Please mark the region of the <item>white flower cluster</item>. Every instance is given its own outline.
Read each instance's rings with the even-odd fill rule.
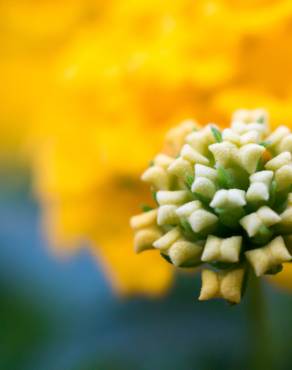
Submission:
[[[135,249],[137,253],[149,249],[158,249],[163,257],[176,266],[185,267],[197,266],[201,264],[209,264],[209,269],[202,271],[202,287],[199,299],[204,300],[216,297],[221,297],[233,303],[240,302],[243,281],[250,266],[257,276],[279,272],[283,263],[292,260],[289,250],[292,240],[292,134],[287,127],[280,126],[273,132],[269,131],[267,113],[260,109],[251,111],[239,110],[233,115],[231,126],[221,132],[216,125],[210,124],[202,128],[190,120],[171,130],[167,136],[167,146],[173,155],[163,154],[157,155],[151,165],[142,175],[142,180],[151,185],[156,203],[155,209],[148,208],[142,214],[132,217],[131,226],[135,232]]]

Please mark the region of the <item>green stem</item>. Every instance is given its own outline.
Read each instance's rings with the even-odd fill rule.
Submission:
[[[272,344],[271,342],[272,334],[269,329],[269,322],[266,302],[261,279],[257,277],[251,272],[252,276],[250,277],[248,303],[248,313],[250,326],[252,347],[251,349],[252,365],[251,370],[272,370],[273,368]]]

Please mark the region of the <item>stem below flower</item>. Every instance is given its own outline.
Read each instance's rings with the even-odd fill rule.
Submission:
[[[255,276],[251,270],[250,273],[250,287],[248,297],[248,315],[252,340],[251,357],[252,363],[251,370],[274,370],[273,357],[273,350],[271,341],[272,335],[269,328],[269,322],[266,302],[261,279]]]

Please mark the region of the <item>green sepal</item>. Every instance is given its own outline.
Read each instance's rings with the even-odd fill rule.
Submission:
[[[179,266],[179,267],[186,268],[193,268],[201,265],[202,263],[203,262],[197,259],[195,260],[191,260],[186,262]],[[161,252],[160,255],[169,263],[173,265],[172,261],[171,260],[168,255],[165,254]]]
[[[272,180],[270,187],[270,197],[269,204],[272,208],[275,203],[276,196],[277,190],[277,184],[275,180]]]
[[[279,265],[277,265],[270,269],[266,272],[265,271],[265,275],[273,275],[277,274],[283,270],[283,265],[281,264]]]
[[[271,240],[273,236],[273,232],[267,227],[263,225],[259,228],[259,229],[256,235],[252,238],[251,239],[252,243],[259,245],[263,245],[267,243]]]
[[[265,117],[264,116],[260,116],[256,121],[257,123],[264,124],[265,122]]]
[[[266,148],[272,144],[270,141],[263,141],[258,144]]]
[[[257,172],[264,170],[264,167],[265,163],[262,157],[258,160],[258,161],[256,169],[256,173]]]
[[[245,212],[243,208],[224,209],[222,208],[215,208],[215,211],[219,218],[220,223],[229,228],[236,229],[239,227],[238,222],[245,214]]]
[[[157,196],[157,192],[156,191],[152,191],[152,197],[156,204],[158,205]]]
[[[209,210],[209,207],[210,199],[199,193],[195,192],[192,193],[196,200],[198,200],[204,204]]]
[[[216,262],[209,262],[208,264],[216,269],[221,270],[227,270],[232,268],[236,266],[239,263],[230,263],[218,261],[214,261]]]
[[[204,239],[203,235],[198,233],[195,233],[192,229],[187,219],[183,218],[185,219],[180,219],[180,224],[182,232],[186,239],[192,242],[193,242]]]
[[[154,208],[148,205],[144,204],[143,203],[140,207],[143,212],[148,212],[154,209]]]
[[[185,183],[188,189],[191,190],[192,185],[194,180],[194,176],[188,175],[187,174],[185,181]]]
[[[217,169],[218,181],[218,183],[220,188],[227,189],[234,188],[235,186],[233,177],[228,170],[226,170],[223,166],[219,165]]]
[[[222,134],[216,127],[212,126],[211,125],[211,130],[214,137],[216,141],[216,142],[221,143],[223,141],[222,138]]]

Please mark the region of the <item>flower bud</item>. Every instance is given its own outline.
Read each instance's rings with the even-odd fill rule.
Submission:
[[[232,116],[232,121],[239,121],[247,124],[253,122],[259,122],[260,119],[261,121],[262,126],[263,125],[267,123],[268,118],[268,114],[267,113],[264,109],[258,108],[256,109],[251,110],[245,109],[239,109],[234,112]]]
[[[257,182],[263,183],[268,186],[270,186],[273,176],[273,171],[263,170],[264,171],[260,171],[253,174],[249,177],[251,183],[259,183]]]
[[[199,298],[199,300],[208,300],[208,299],[221,297],[232,303],[239,303],[241,299],[241,293],[244,274],[244,269],[235,269],[228,271],[219,273],[209,270],[203,270],[202,275],[202,286]]]
[[[292,153],[292,134],[290,134],[286,136],[285,134],[284,138],[281,141],[279,145],[279,151],[282,152],[288,151],[288,152]]]
[[[244,145],[254,143],[258,143],[260,139],[260,133],[256,130],[253,130],[249,131],[240,136],[240,145]]]
[[[289,253],[285,245],[283,238],[279,236],[274,239],[268,244],[264,247],[259,248],[255,249],[245,252],[245,254],[248,260],[253,267],[257,276],[261,276],[271,268],[283,263],[291,260],[292,256]]]
[[[167,134],[166,133],[166,138],[165,143],[167,148],[175,155],[179,152],[184,143],[185,139],[186,136],[194,130],[199,128],[199,125],[193,120],[189,119],[184,121],[179,125],[169,130]]]
[[[185,144],[182,149],[181,152],[181,157],[186,160],[187,160],[192,163],[197,163],[207,165],[209,162],[209,160],[204,156],[194,149],[188,144]]]
[[[211,229],[215,227],[218,221],[218,217],[214,214],[203,209],[199,209],[199,210],[194,211],[188,219],[191,227],[194,232],[197,233]]]
[[[211,131],[211,125],[207,125],[207,126],[202,129],[202,130],[195,132],[193,132],[186,137],[186,142],[191,145],[191,147],[195,149],[195,150],[203,155],[207,155],[208,153],[208,146],[211,144],[215,142],[214,137]]]
[[[149,168],[143,173],[142,177],[141,177],[143,181],[148,183],[154,186],[155,189],[159,189],[168,190],[170,185],[170,180],[169,175],[165,169],[159,166],[153,166]]]
[[[214,156],[216,162],[225,167],[234,166],[238,161],[238,151],[237,147],[233,144],[228,142],[224,142],[220,143],[216,143],[209,146],[209,150],[211,151]]]
[[[202,261],[207,262],[213,262],[217,261],[234,263],[239,261],[239,256],[241,248],[242,240],[242,236],[233,236],[229,238],[222,239],[212,235],[210,235],[207,239],[202,256]]]
[[[159,226],[164,225],[174,225],[178,223],[179,221],[179,219],[176,213],[177,206],[173,205],[163,205],[158,208],[157,221],[157,223]]]
[[[279,191],[287,189],[292,185],[292,163],[288,165],[284,165],[276,171],[275,176],[275,178],[278,188]]]
[[[266,169],[269,170],[275,171],[279,169],[283,166],[286,165],[291,164],[291,161],[292,157],[290,152],[282,152],[282,153],[278,155],[266,163],[265,166]]]
[[[266,113],[262,109],[250,111],[244,110],[236,112],[230,128],[221,131],[213,124],[194,132],[192,123],[173,130],[167,135],[171,156],[160,154],[156,156],[152,165],[142,176],[143,180],[149,182],[155,190],[155,199],[159,205],[158,209],[132,218],[131,225],[134,230],[136,251],[157,247],[168,261],[176,266],[194,266],[203,263],[211,264],[222,272],[203,271],[202,278],[203,284],[200,296],[201,300],[217,297],[221,297],[236,304],[240,301],[243,275],[249,261],[258,276],[267,273],[277,273],[281,264],[291,259],[288,247],[292,249],[292,190],[289,194],[292,183],[292,134],[288,128],[282,126],[270,134]],[[178,156],[173,159],[175,149]]]
[[[232,208],[241,207],[245,205],[246,205],[245,194],[246,193],[242,190],[238,189],[232,189],[228,190],[224,189],[221,189],[216,192],[210,205],[213,208]]]
[[[176,227],[171,230],[155,241],[153,244],[154,247],[163,251],[167,250],[175,241],[182,237],[179,227]]]
[[[196,243],[190,242],[186,240],[180,240],[178,241],[177,241],[170,247],[168,251],[168,255],[170,259],[175,266],[180,266],[188,262],[194,262],[199,261],[200,256],[202,251],[202,247]]]
[[[249,237],[252,237],[256,235],[262,226],[270,227],[271,226],[281,221],[281,217],[275,212],[270,208],[266,206],[262,206],[257,212],[255,212],[243,217],[240,221],[241,226],[245,229]]]
[[[196,200],[196,201],[189,202],[180,207],[176,209],[176,214],[181,218],[186,218],[188,217],[195,211],[202,208],[202,206],[201,202]]]
[[[217,171],[214,169],[210,167],[203,165],[199,164],[195,164],[195,178],[199,177],[203,177],[208,179],[214,182],[217,180]]]
[[[162,154],[158,154],[154,159],[154,164],[163,168],[166,170],[173,162],[175,159],[165,154],[161,153]]]
[[[236,145],[240,145],[241,143],[241,139],[240,135],[233,130],[228,128],[229,129],[224,129],[222,133],[222,137],[224,141],[227,141],[232,143]]]
[[[289,135],[290,131],[286,126],[278,126],[276,130],[269,135],[266,140],[269,144],[269,148],[270,147],[274,148],[277,147],[286,136]]]
[[[269,188],[264,184],[260,182],[255,182],[250,185],[247,191],[246,196],[247,201],[253,203],[255,202],[266,201],[269,199]]]
[[[288,232],[291,230],[292,226],[292,207],[287,208],[285,211],[280,214],[281,222],[280,220],[279,226],[280,230],[284,232]]]
[[[192,165],[189,161],[184,159],[180,157],[180,158],[175,159],[170,165],[167,170],[169,174],[179,177],[183,178],[184,179],[193,174]]]
[[[139,229],[140,229],[155,225],[157,221],[157,209],[155,209],[150,211],[149,211],[132,217],[130,220],[130,225],[134,230]]]
[[[261,172],[257,172],[250,176],[250,185],[248,189],[246,194],[246,198],[248,202],[254,203],[262,201],[267,201],[269,198],[270,194],[269,190],[270,186],[273,176],[273,171],[259,171]]]
[[[160,229],[157,227],[149,227],[147,228],[138,230],[135,234],[134,239],[134,249],[136,253],[139,253],[145,250],[153,248],[153,244],[157,239],[161,237],[162,233]]]
[[[214,195],[216,191],[216,188],[213,182],[207,178],[201,177],[197,177],[193,183],[191,188],[192,192],[197,193],[209,199],[211,199]]]
[[[159,205],[168,205],[166,204],[178,205],[182,204],[190,200],[191,199],[191,195],[188,190],[187,192],[186,190],[168,191],[162,190],[157,192],[156,198]]]
[[[247,144],[243,146],[242,146],[239,151],[239,160],[241,164],[242,167],[250,174],[254,173],[257,167],[259,159],[260,159],[265,149],[263,146],[256,144]]]

